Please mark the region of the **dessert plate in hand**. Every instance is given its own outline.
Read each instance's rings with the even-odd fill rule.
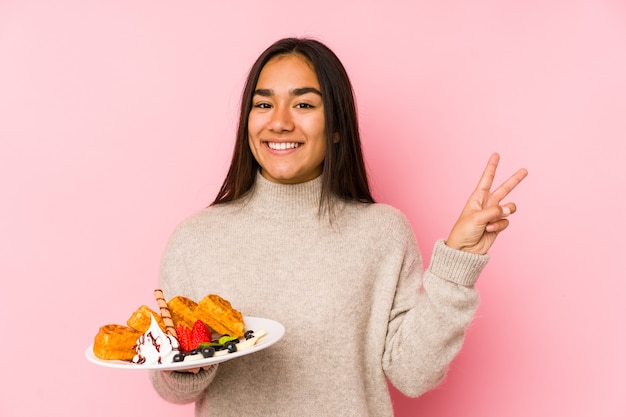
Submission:
[[[86,359],[97,365],[111,368],[141,370],[182,370],[202,367],[226,361],[257,352],[271,346],[282,338],[285,332],[284,326],[277,322],[266,318],[248,317],[244,317],[245,327],[246,330],[258,331],[264,329],[266,333],[255,345],[245,350],[208,358],[198,360],[149,365],[137,364],[128,361],[114,360],[103,360],[96,357],[93,352],[93,345],[89,346],[85,353]]]

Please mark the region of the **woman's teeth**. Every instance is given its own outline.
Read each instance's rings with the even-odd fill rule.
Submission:
[[[271,149],[275,150],[279,150],[294,149],[300,146],[300,143],[276,143],[268,142],[268,147]]]

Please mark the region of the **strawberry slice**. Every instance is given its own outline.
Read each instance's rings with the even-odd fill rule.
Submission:
[[[191,337],[192,333],[190,329],[186,326],[179,323],[176,327],[177,336],[181,350],[185,352],[192,350],[191,343]]]
[[[206,342],[211,342],[211,332],[208,326],[201,320],[197,320],[194,324],[192,331],[191,329],[190,343],[191,349],[197,349],[199,344]]]

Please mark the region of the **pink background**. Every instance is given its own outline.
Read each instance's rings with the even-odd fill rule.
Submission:
[[[503,155],[498,181],[524,165],[531,174],[512,197],[520,209],[491,252],[492,260],[478,283],[483,299],[462,351],[442,386],[416,400],[393,394],[398,416],[524,417],[529,416],[626,416],[625,273],[618,260],[625,250],[626,78],[626,4],[618,0],[538,1],[342,1],[293,2],[163,1],[1,0],[0,5],[0,273],[3,285],[0,320],[0,358],[5,388],[0,395],[0,416],[192,415],[192,407],[167,404],[155,395],[145,373],[102,368],[88,363],[83,354],[101,324],[122,322],[141,304],[153,305],[159,259],[168,236],[182,218],[211,202],[222,180],[231,154],[239,95],[246,72],[256,56],[274,40],[291,34],[319,37],[336,51],[348,69],[357,93],[366,156],[376,197],[403,210],[411,220],[427,260],[435,239],[446,235],[493,150]]]

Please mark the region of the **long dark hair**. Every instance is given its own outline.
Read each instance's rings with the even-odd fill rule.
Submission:
[[[267,62],[275,56],[294,54],[301,55],[311,63],[316,73],[321,89],[324,110],[326,139],[326,153],[323,165],[323,180],[320,207],[332,205],[332,195],[348,200],[370,203],[374,202],[369,187],[362,151],[353,88],[344,67],[333,51],[317,40],[304,38],[285,38],[274,43],[261,54],[250,69],[242,96],[239,122],[231,165],[221,188],[212,204],[226,203],[240,198],[253,186],[260,166],[252,154],[248,139],[248,119],[252,104],[252,99],[260,73]]]

